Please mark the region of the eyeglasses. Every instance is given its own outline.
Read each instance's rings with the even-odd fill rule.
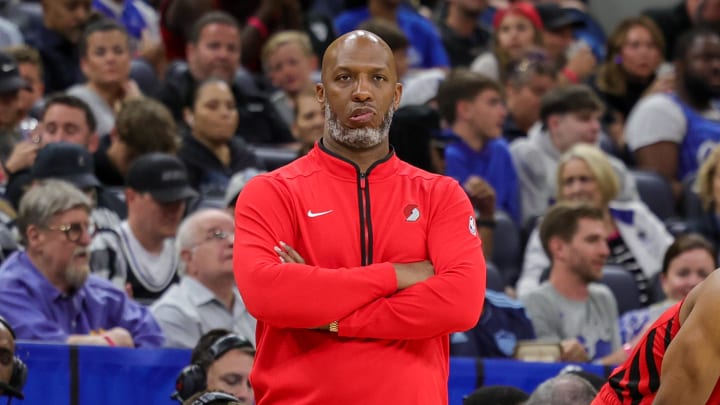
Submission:
[[[95,232],[95,227],[94,223],[72,223],[68,224],[64,224],[56,226],[46,226],[45,228],[49,230],[63,232],[68,240],[71,242],[76,243],[82,238],[85,232],[92,237]]]
[[[205,243],[213,241],[220,241],[229,240],[230,242],[234,241],[234,232],[227,232],[221,229],[216,228],[212,228],[207,231],[207,234],[204,240],[194,245],[193,247],[196,247]]]

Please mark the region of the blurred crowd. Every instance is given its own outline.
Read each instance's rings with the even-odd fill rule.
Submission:
[[[447,175],[461,183],[476,211],[476,223],[488,264],[488,290],[483,314],[475,328],[450,335],[451,354],[484,357],[514,357],[528,340],[554,341],[560,346],[554,360],[616,364],[622,362],[649,324],[717,268],[720,238],[720,34],[720,0],[678,0],[676,5],[623,17],[607,32],[592,14],[587,0],[315,0],[0,0],[0,323],[15,339],[114,346],[195,348],[191,368],[180,373],[186,387],[177,397],[183,401],[208,388],[230,392],[242,403],[253,403],[248,378],[254,353],[256,322],[243,303],[233,277],[234,204],[239,192],[253,176],[278,168],[318,146],[331,111],[315,96],[323,52],[338,35],[360,28],[380,36],[392,50],[404,92],[389,132],[395,154],[423,170]]]

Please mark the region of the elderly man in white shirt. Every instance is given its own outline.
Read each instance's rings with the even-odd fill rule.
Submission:
[[[193,348],[201,336],[212,329],[221,328],[231,330],[255,343],[255,333],[256,321],[248,312],[234,284],[232,261],[234,230],[234,221],[231,215],[221,209],[204,209],[196,212],[187,217],[180,225],[176,238],[177,250],[184,268],[184,275],[179,284],[173,286],[157,301],[152,305],[151,310],[167,337],[166,346],[172,347]]]

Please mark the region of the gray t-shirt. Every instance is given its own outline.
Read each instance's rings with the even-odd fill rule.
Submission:
[[[602,284],[592,282],[589,286],[589,298],[584,301],[571,300],[559,294],[549,282],[545,282],[540,287],[521,298],[527,314],[531,320],[538,339],[562,340],[576,338],[583,344],[590,358],[596,360],[610,354],[621,347],[621,342],[619,333],[617,303],[610,289]]]

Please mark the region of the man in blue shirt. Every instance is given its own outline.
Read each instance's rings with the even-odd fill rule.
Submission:
[[[410,69],[424,69],[437,67],[444,68],[449,67],[449,60],[439,34],[431,22],[413,10],[401,4],[401,0],[368,0],[368,6],[348,10],[337,17],[334,22],[338,36],[356,29],[363,22],[371,18],[379,18],[395,22],[408,38],[410,43],[410,48],[408,52],[408,60]]]
[[[489,186],[494,190],[496,207],[504,211],[518,223],[520,218],[518,178],[515,171],[507,142],[501,138],[506,111],[501,95],[501,90],[498,83],[477,73],[461,70],[452,72],[439,86],[437,98],[441,115],[449,126],[446,135],[457,140],[445,148],[445,174],[458,180],[473,198],[478,190],[485,189]]]
[[[159,326],[148,310],[128,298],[126,294],[107,281],[89,274],[89,253],[87,248],[94,228],[89,221],[91,203],[90,198],[70,184],[60,180],[47,180],[29,189],[21,200],[17,222],[25,251],[13,253],[0,267],[0,314],[12,324],[19,339],[76,344],[134,347],[161,347],[164,339]]]

